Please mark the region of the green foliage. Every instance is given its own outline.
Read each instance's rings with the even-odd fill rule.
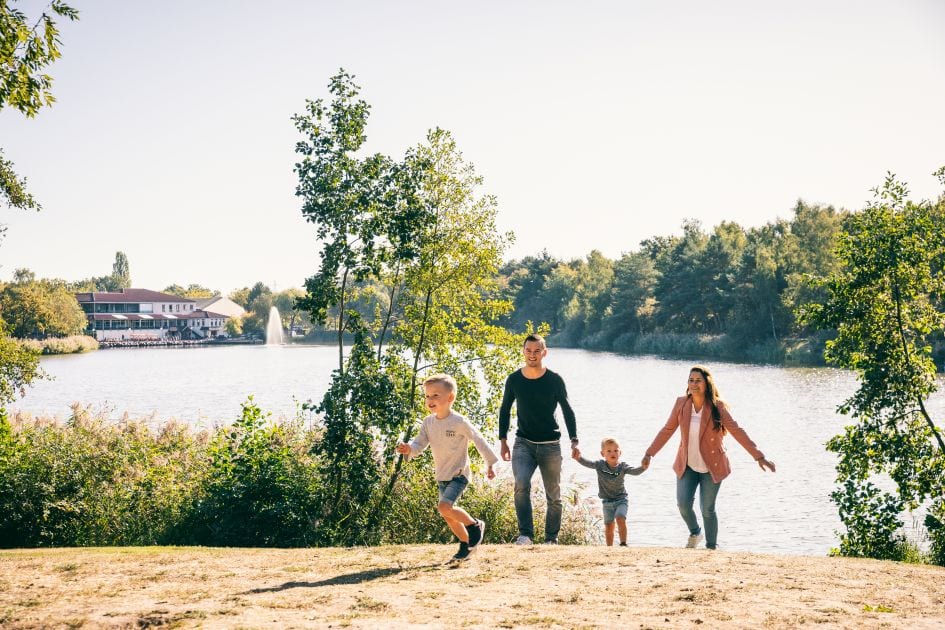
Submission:
[[[62,281],[40,280],[30,280],[5,285],[0,291],[0,314],[8,325],[11,335],[20,338],[38,338],[70,336],[80,333],[87,327],[87,319],[71,290]],[[18,279],[30,278],[21,274]]]
[[[345,370],[335,370],[330,385],[317,409],[320,414],[320,436],[311,449],[318,459],[317,467],[320,481],[317,492],[319,541],[323,543],[351,545],[377,542],[379,534],[370,528],[373,511],[387,507],[374,504],[383,470],[379,454],[386,459],[391,456],[400,431],[410,416],[410,410],[381,364],[364,328],[357,325],[354,343]],[[342,470],[358,473],[341,475]],[[352,315],[355,325],[357,316]]]
[[[78,19],[78,12],[59,0],[53,0],[35,21],[13,6],[17,0],[0,2],[0,110],[9,106],[29,117],[34,116],[41,107],[51,105],[55,100],[50,91],[52,78],[43,72],[44,68],[60,57],[59,32],[53,17],[57,16],[72,20]],[[0,203],[13,208],[39,210],[41,206],[26,189],[26,180],[19,177],[13,169],[13,163],[3,157],[3,152],[0,148]],[[0,225],[0,237],[7,227]]]
[[[313,322],[325,325],[333,315],[340,363],[320,407],[326,432],[315,449],[333,482],[324,521],[332,540],[377,540],[402,467],[399,456],[389,466],[397,440],[410,438],[415,417],[426,415],[418,387],[424,373],[446,370],[458,380],[457,406],[480,428],[495,423],[502,381],[516,363],[518,344],[498,322],[512,306],[500,297],[496,276],[509,235],[500,235],[495,228],[496,199],[478,192],[482,180],[463,158],[450,134],[440,129],[429,131],[426,142],[408,151],[402,161],[363,151],[369,109],[352,77],[342,70],[329,81],[332,102],[307,101],[306,112],[294,118],[300,133],[297,194],[303,199],[303,215],[314,224],[322,247],[320,270],[306,281],[307,294],[296,302],[309,313]],[[345,333],[353,333],[355,344],[347,364],[344,359]],[[341,480],[337,470],[359,469],[359,478]],[[374,312],[366,318],[361,314],[372,307]]]
[[[791,221],[780,220],[749,230],[727,221],[706,232],[698,221],[685,221],[682,236],[659,236],[644,240],[637,251],[625,253],[612,262],[593,250],[585,259],[562,261],[544,255],[507,263],[500,271],[501,294],[515,304],[515,312],[502,320],[506,326],[527,321],[548,322],[554,345],[623,352],[709,357],[760,362],[823,362],[819,350],[824,340],[794,317],[794,310],[802,304],[822,299],[824,291],[808,283],[810,273],[828,273],[838,265],[832,249],[844,213],[798,201]]]
[[[41,206],[26,189],[27,182],[25,178],[20,178],[13,169],[14,164],[3,157],[3,150],[0,148],[0,204],[13,208],[22,209],[41,210]],[[6,226],[0,225],[0,236],[6,231]]]
[[[5,405],[13,401],[17,394],[25,396],[25,387],[38,378],[43,378],[44,374],[39,367],[39,352],[22,344],[8,336],[5,323],[0,319],[0,414],[5,414]]]
[[[77,407],[66,425],[42,420],[18,420],[13,427],[4,414],[0,420],[0,547],[156,544],[171,541],[171,533],[202,483],[206,468],[201,438],[182,425],[168,424],[156,435],[144,424],[132,422],[112,423]]]
[[[131,287],[130,264],[126,255],[119,250],[115,255],[111,273],[104,276],[87,278],[68,285],[71,291],[78,292],[117,292]]]
[[[213,297],[218,292],[198,284],[192,283],[186,287],[180,285],[174,284],[167,287],[162,290],[163,293],[174,295],[190,299],[200,299]]]
[[[123,252],[119,251],[116,253],[111,276],[111,286],[107,289],[110,291],[118,291],[131,287],[130,265],[127,257]]]
[[[452,543],[455,538],[435,508],[438,497],[432,463],[427,455],[411,460],[398,479],[386,518],[382,522],[380,544]],[[514,506],[514,481],[506,476],[491,481],[477,479],[468,486],[458,503],[468,512],[487,522],[486,542],[498,544],[508,544],[515,540],[519,532]],[[572,493],[563,498],[562,527],[558,539],[563,544],[594,544],[600,542],[602,530],[600,518],[592,515],[586,502],[581,499],[585,487],[572,483]],[[543,489],[536,483],[532,496],[536,521],[536,532],[544,531],[545,499]]]
[[[179,535],[196,544],[230,546],[306,546],[314,541],[316,466],[308,452],[311,447],[311,438],[299,420],[276,423],[267,422],[267,415],[249,398],[242,406],[242,416],[233,426],[217,432],[210,441],[208,449],[209,459],[208,481]]]
[[[53,79],[42,70],[61,56],[59,34],[53,15],[73,20],[78,19],[78,12],[59,0],[54,0],[47,6],[51,13],[43,12],[32,26],[30,20],[24,12],[13,7],[14,1],[0,5],[0,109],[9,105],[29,117],[34,116],[41,107],[50,105],[56,101],[50,91]]]
[[[866,209],[845,219],[837,250],[840,267],[818,285],[827,297],[822,304],[809,305],[802,315],[810,325],[837,330],[836,338],[827,342],[825,355],[829,362],[855,371],[861,381],[858,390],[838,407],[840,412],[853,418],[854,424],[828,442],[827,448],[839,455],[837,469],[840,488],[833,496],[847,532],[841,536],[841,554],[892,558],[900,544],[898,516],[903,509],[914,509],[928,502],[939,507],[945,495],[945,445],[940,428],[926,410],[925,402],[935,389],[935,366],[931,356],[930,336],[945,330],[945,196],[936,203],[909,201],[907,188],[890,174]],[[879,491],[869,479],[888,476],[895,483],[895,493]],[[935,548],[942,533],[934,527],[928,531]],[[945,185],[945,169],[938,173]]]

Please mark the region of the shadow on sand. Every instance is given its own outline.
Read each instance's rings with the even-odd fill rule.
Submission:
[[[337,576],[313,582],[301,581],[287,582],[281,585],[272,587],[251,589],[242,594],[255,594],[277,592],[295,588],[316,588],[329,586],[358,584],[395,575],[404,572],[411,572],[426,571],[435,568],[449,568],[441,564],[431,564],[420,566],[408,566],[371,569]]]

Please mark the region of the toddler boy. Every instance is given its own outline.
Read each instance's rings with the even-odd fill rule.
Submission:
[[[596,470],[605,526],[605,539],[608,546],[613,546],[615,522],[619,532],[620,546],[627,546],[627,531],[626,520],[628,509],[628,497],[625,485],[625,478],[627,474],[636,476],[644,473],[645,467],[632,467],[628,464],[620,461],[621,451],[619,444],[615,438],[604,438],[601,444],[601,455],[604,459],[593,462],[582,457],[579,450],[575,449],[573,456],[581,465]]]

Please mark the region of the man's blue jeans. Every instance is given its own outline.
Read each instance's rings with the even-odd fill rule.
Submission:
[[[700,533],[701,529],[693,509],[696,488],[700,488],[700,504],[705,530],[706,548],[713,549],[717,546],[718,524],[718,519],[715,507],[717,497],[721,484],[713,481],[710,473],[699,473],[687,466],[683,476],[677,480],[677,502],[679,511],[689,529],[690,533],[694,535]]]
[[[540,471],[545,491],[547,507],[545,525],[545,540],[557,540],[562,518],[562,504],[560,496],[560,479],[563,458],[561,452],[560,442],[535,443],[517,436],[514,445],[512,455],[512,469],[515,482],[514,491],[514,501],[520,534],[534,539],[534,528],[531,498],[531,480],[537,467]]]

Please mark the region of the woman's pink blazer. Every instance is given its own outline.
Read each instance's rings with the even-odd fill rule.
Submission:
[[[673,468],[679,479],[684,473],[687,465],[690,422],[693,406],[689,396],[683,396],[677,399],[665,425],[658,433],[645,454],[652,457],[661,449],[672,436],[676,429],[680,428],[681,438]],[[730,464],[723,446],[723,432],[717,432],[712,428],[711,409],[710,404],[704,404],[701,415],[699,447],[702,456],[708,467],[714,482],[719,483],[731,473]],[[720,402],[718,406],[723,428],[757,460],[763,457],[763,454],[747,434],[734,420],[724,404]]]

